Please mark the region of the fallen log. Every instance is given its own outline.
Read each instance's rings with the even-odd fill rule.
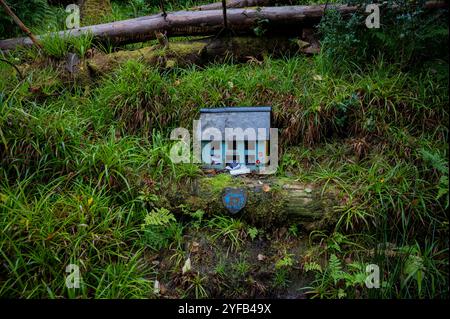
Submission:
[[[335,222],[334,208],[338,201],[339,193],[331,188],[323,191],[320,186],[302,183],[288,178],[268,177],[232,177],[227,173],[212,176],[199,178],[188,185],[184,185],[182,190],[172,190],[167,198],[174,208],[181,206],[191,211],[202,210],[209,215],[226,214],[244,219],[250,224],[263,229],[284,225],[300,224],[307,230],[323,229]],[[245,193],[245,204],[239,203],[243,208],[237,213],[230,212],[224,202],[224,195],[231,192],[236,193],[241,192]]]
[[[150,40],[155,38],[155,32],[164,32],[169,36],[202,35],[216,34],[223,29],[223,14],[222,10],[206,10],[201,11],[181,11],[170,13],[165,17],[160,15],[139,18],[85,27],[55,34],[61,37],[68,35],[76,37],[91,32],[96,41],[105,41],[116,44],[122,44]],[[268,33],[291,34],[298,32],[301,26],[309,26],[320,21],[325,9],[334,9],[345,15],[358,11],[358,6],[336,5],[315,5],[309,6],[264,7],[255,9],[227,9],[228,28],[236,34],[252,33],[255,27],[264,22],[264,27]],[[11,50],[18,46],[29,46],[33,43],[27,37],[2,40],[0,42],[0,50]],[[446,3],[429,2],[425,7],[437,8],[446,7]]]
[[[84,62],[87,69],[95,76],[109,73],[119,65],[129,60],[139,60],[149,65],[165,68],[180,67],[184,67],[192,64],[201,66],[211,62],[221,62],[228,58],[232,59],[239,62],[251,60],[257,62],[263,55],[267,54],[275,56],[283,56],[300,52],[309,53],[308,47],[300,47],[298,43],[286,37],[274,37],[270,38],[254,37],[229,37],[225,38],[208,38],[189,41],[169,42],[167,46],[157,45],[136,50],[130,51],[120,51],[109,54],[95,54],[92,58],[88,59]]]
[[[167,37],[176,36],[192,36],[217,35],[223,28],[223,10],[201,10],[199,11],[181,11],[170,13],[165,17],[160,14],[115,22],[84,27],[63,32],[50,33],[49,36],[72,36],[77,37],[89,33],[93,35],[95,41],[102,42],[107,42],[117,45],[144,41],[155,39],[155,32],[166,33]],[[345,15],[356,12],[361,7],[335,4],[335,5],[292,6],[228,9],[227,14],[228,27],[235,35],[249,34],[253,33],[256,27],[263,27],[267,35],[274,34],[292,35],[300,33],[302,27],[307,27],[318,23],[324,14],[325,10],[336,10]],[[19,46],[32,46],[32,41],[27,37],[0,40],[0,50],[6,51],[11,50]],[[424,8],[429,9],[448,8],[447,2],[433,1],[425,3]],[[43,36],[37,36],[38,40]]]
[[[222,10],[209,10],[205,11],[181,11],[170,13],[165,17],[159,15],[90,26],[70,30],[66,32],[51,33],[50,36],[72,36],[77,37],[90,32],[96,41],[118,44],[147,41],[155,38],[155,32],[166,33],[167,36],[193,36],[216,35],[223,29],[223,15]],[[324,13],[325,5],[308,6],[263,7],[258,9],[227,9],[227,18],[230,30],[236,35],[253,33],[256,26],[263,24],[267,34],[275,33],[280,34],[295,34],[301,31],[301,26],[309,26],[318,22]],[[0,50],[11,50],[18,46],[28,46],[32,44],[28,37],[0,40]],[[328,5],[328,9],[335,9],[344,14],[355,12],[358,7],[343,5]]]
[[[239,8],[259,6],[269,6],[277,4],[283,4],[285,5],[292,4],[292,0],[286,0],[282,1],[278,0],[229,0],[225,2],[227,8]],[[214,3],[198,6],[191,8],[194,10],[216,10],[222,8],[222,2],[216,2]]]
[[[177,67],[185,67],[191,65],[203,66],[212,62],[222,62],[231,60],[238,62],[261,63],[265,55],[276,57],[287,56],[299,53],[310,54],[318,51],[318,42],[310,37],[310,29],[304,29],[306,37],[301,39],[291,39],[287,37],[231,37],[217,38],[213,37],[187,41],[169,42],[167,46],[155,45],[136,50],[128,51],[124,50],[108,54],[97,51],[91,52],[91,57],[84,59],[69,59],[54,61],[56,69],[66,72],[58,72],[63,82],[73,82],[88,83],[93,80],[104,75],[108,75],[125,62],[132,60],[139,61],[147,65],[163,69],[171,69]],[[35,63],[26,63],[18,66],[19,72],[25,74],[30,72],[40,65]],[[306,41],[312,42],[305,46]],[[39,87],[34,90],[40,92]]]

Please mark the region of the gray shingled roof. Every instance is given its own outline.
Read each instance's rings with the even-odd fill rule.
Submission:
[[[270,118],[271,112],[271,107],[228,107],[226,108],[216,108],[202,109],[200,110],[201,132],[205,132],[209,128],[216,128],[221,132],[223,141],[225,138],[225,128],[242,128],[244,131],[249,128],[253,128],[258,135],[258,128],[262,128],[266,129],[266,139],[269,139]]]

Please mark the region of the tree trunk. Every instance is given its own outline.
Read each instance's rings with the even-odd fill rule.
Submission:
[[[165,17],[160,14],[156,15],[84,27],[66,32],[75,37],[88,33],[92,33],[96,41],[104,41],[118,45],[155,39],[155,32],[166,32],[168,36],[186,36],[217,35],[223,28],[223,10],[208,10],[204,11],[181,11],[170,13]],[[325,9],[330,10],[335,9],[344,15],[356,12],[360,8],[356,6],[338,5],[312,5],[310,6],[294,6],[236,9],[232,8],[227,10],[228,27],[234,35],[255,33],[255,29],[267,35],[280,34],[285,35],[298,34],[303,26],[310,26],[319,22],[323,15]],[[32,46],[32,41],[28,37],[0,40],[0,50],[11,50],[18,46]],[[425,8],[433,9],[448,8],[447,2],[426,2]],[[59,36],[64,36],[64,32],[58,32]]]
[[[139,18],[80,28],[75,30],[71,30],[67,33],[73,36],[79,36],[86,33],[91,32],[97,41],[106,41],[116,44],[139,42],[155,39],[155,32],[166,32],[168,36],[186,36],[216,35],[223,29],[223,15],[222,10],[209,10],[207,11],[180,11],[168,14],[166,18],[160,15]],[[253,33],[257,27],[266,34],[297,34],[301,31],[301,27],[317,23],[323,15],[325,6],[321,5],[309,6],[264,7],[259,9],[227,9],[228,28],[236,35]],[[14,38],[0,41],[0,49],[9,50],[21,45],[27,46],[31,44],[29,38]],[[342,5],[333,6],[329,4],[328,9],[334,8],[344,14],[354,12],[357,8],[352,6]],[[60,36],[65,35],[61,31]]]
[[[292,0],[264,0],[226,0],[226,8],[239,8],[259,6],[268,6],[276,4],[292,4]],[[216,2],[214,3],[198,6],[191,8],[194,10],[216,10],[222,8],[222,2]]]

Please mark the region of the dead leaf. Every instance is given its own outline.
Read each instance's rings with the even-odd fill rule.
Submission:
[[[297,43],[300,49],[302,49],[309,46],[311,44],[307,42],[299,39],[298,38]]]
[[[315,81],[319,81],[323,80],[322,76],[316,74],[316,75],[313,76],[313,78]]]
[[[160,293],[160,282],[157,280],[155,280],[154,283],[154,294],[159,295]]]
[[[195,253],[199,251],[199,246],[201,245],[197,242],[193,241],[190,246],[190,251],[194,253]]]
[[[161,295],[165,295],[167,293],[167,289],[165,285],[161,283],[160,284],[160,293]]]
[[[184,274],[190,271],[191,269],[191,263],[190,256],[185,262],[184,266],[182,268],[182,274]]]

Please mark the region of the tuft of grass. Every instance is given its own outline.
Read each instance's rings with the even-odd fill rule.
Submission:
[[[245,226],[243,222],[236,219],[223,216],[218,216],[208,221],[208,227],[209,227],[215,230],[212,236],[213,240],[222,239],[227,240],[230,244],[230,250],[236,250],[240,248],[244,242],[244,239],[246,235],[245,230]]]
[[[93,37],[92,33],[86,33],[79,36],[71,36],[67,31],[62,34],[55,33],[48,33],[41,36],[40,40],[43,47],[44,52],[48,55],[55,58],[62,58],[66,56],[70,52],[77,53],[79,57],[83,58],[86,54],[87,50],[91,48],[93,44]]]

